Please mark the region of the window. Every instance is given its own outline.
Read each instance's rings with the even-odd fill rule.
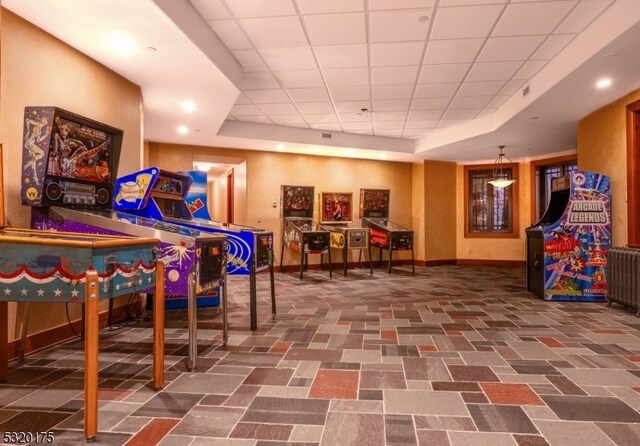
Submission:
[[[551,197],[551,182],[552,178],[560,177],[568,174],[569,172],[578,170],[577,162],[574,155],[566,156],[536,161],[532,162],[533,173],[532,178],[534,178],[533,184],[534,190],[532,204],[532,223],[539,221],[547,207]]]
[[[518,237],[518,221],[517,214],[518,210],[517,197],[518,189],[517,182],[507,188],[495,188],[487,182],[493,177],[493,165],[479,165],[477,166],[465,166],[465,237]],[[518,179],[518,164],[503,164],[503,170],[504,178]]]

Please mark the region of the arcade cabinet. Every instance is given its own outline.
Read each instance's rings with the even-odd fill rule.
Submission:
[[[415,275],[415,268],[413,244],[413,231],[400,225],[388,220],[389,212],[389,201],[390,191],[385,189],[360,189],[360,215],[364,227],[369,228],[371,232],[370,241],[371,246],[379,248],[379,262],[382,262],[382,250],[389,250],[388,271],[390,274],[392,270],[392,259],[394,251],[411,251],[412,271]]]
[[[322,255],[327,253],[329,262],[329,276],[332,277],[330,241],[330,233],[313,220],[313,197],[314,191],[313,187],[281,185],[281,215],[283,219],[283,229],[280,265],[282,266],[285,246],[293,251],[300,252],[300,279],[303,279],[303,271],[308,265],[308,254],[320,254],[322,260]]]
[[[220,285],[223,302],[226,298],[226,237],[213,235],[152,219],[138,217],[111,210],[114,193],[114,174],[117,170],[123,131],[56,107],[25,107],[22,194],[22,204],[32,206],[31,227],[36,229],[109,235],[124,235],[160,239],[158,256],[165,267],[164,287],[168,302],[176,297],[183,301],[187,295],[189,343],[188,368],[194,371],[197,352],[196,295],[211,295]],[[228,337],[226,307],[223,303],[223,337],[225,343]],[[153,294],[153,288],[149,287],[145,292]]]
[[[610,204],[610,180],[608,176],[582,171],[575,171],[566,176],[552,179],[550,202],[540,221],[526,229],[527,243],[527,290],[546,300],[605,302],[607,293],[607,286],[605,277],[607,261],[607,252],[611,245]]]
[[[212,221],[207,206],[207,173],[198,171],[177,172],[186,176],[190,185],[185,191],[184,200],[189,210],[189,214],[181,213],[179,217],[169,216],[163,216],[164,221],[174,223],[201,231],[225,235],[229,243],[229,251],[227,255],[227,274],[249,276],[249,292],[251,319],[251,331],[256,331],[258,327],[257,291],[256,274],[262,271],[269,270],[271,290],[271,312],[275,317],[276,311],[276,301],[273,262],[273,233],[262,229],[228,223]],[[164,171],[158,175],[162,176]]]
[[[362,227],[356,227],[352,225],[353,207],[352,193],[321,192],[319,202],[320,210],[319,214],[322,227],[330,232],[330,248],[338,249],[342,251],[343,268],[343,275],[347,277],[348,255],[349,251],[358,250],[361,256],[362,250],[368,249],[370,274],[373,274],[371,251],[369,243],[370,230]]]

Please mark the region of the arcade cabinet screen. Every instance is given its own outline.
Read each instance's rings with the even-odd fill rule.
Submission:
[[[56,115],[53,126],[47,168],[47,175],[64,179],[81,180],[97,183],[107,183],[112,181],[114,155],[113,150],[114,144],[113,135],[91,126],[69,119],[60,115]]]

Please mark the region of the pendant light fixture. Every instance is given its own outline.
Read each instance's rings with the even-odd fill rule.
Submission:
[[[500,150],[499,154],[494,164],[493,173],[493,177],[487,182],[494,187],[501,188],[507,187],[515,183],[516,179],[507,178],[503,170],[503,165],[505,158],[510,164],[512,161],[508,156],[503,153],[504,145],[497,146]]]

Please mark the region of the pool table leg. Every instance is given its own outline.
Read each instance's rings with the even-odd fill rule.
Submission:
[[[95,441],[97,432],[98,400],[98,340],[99,336],[98,332],[99,328],[99,280],[97,270],[90,270],[86,272],[85,293],[85,343],[84,398],[84,430],[86,442]]]

